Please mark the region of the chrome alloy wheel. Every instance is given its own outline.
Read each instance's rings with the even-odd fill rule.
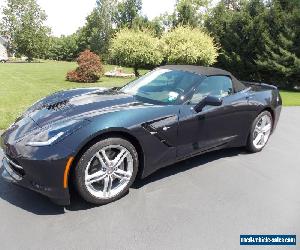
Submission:
[[[263,115],[258,121],[253,132],[253,144],[255,148],[259,149],[263,148],[266,144],[268,140],[271,133],[272,125],[272,119],[267,115]]]
[[[94,196],[98,198],[104,199],[108,199],[114,197],[124,190],[124,189],[129,183],[133,173],[133,158],[130,152],[124,147],[120,145],[111,145],[103,148],[94,155],[89,162],[85,170],[85,185],[88,191]]]

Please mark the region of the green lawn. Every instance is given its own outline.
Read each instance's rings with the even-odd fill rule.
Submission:
[[[80,87],[84,86],[88,87],[93,86],[103,86],[107,87],[114,86],[120,86],[133,79],[110,78],[104,77],[98,82],[94,84],[74,83],[65,81],[65,76],[68,71],[76,67],[76,63],[47,61],[48,62],[36,63],[22,63],[0,64],[0,130],[7,128],[8,125],[14,121],[16,117],[20,115],[26,108],[39,99],[43,97],[59,90]],[[287,92],[283,91],[282,94],[284,105],[290,106],[293,105],[300,105],[300,93],[294,92]],[[105,71],[111,70],[115,66],[107,65],[105,67]],[[133,69],[125,68],[126,72],[131,73]],[[143,71],[140,73],[144,73],[147,71]]]
[[[283,105],[286,106],[300,106],[300,92],[285,91],[281,91],[281,96],[283,100]]]
[[[36,101],[43,97],[59,90],[80,87],[103,86],[107,87],[114,86],[120,86],[133,79],[108,78],[106,77],[101,78],[98,82],[93,84],[79,83],[72,83],[65,80],[65,76],[68,71],[76,67],[76,63],[68,62],[62,62],[46,61],[48,62],[34,63],[14,63],[0,64],[0,130],[6,128],[29,106]],[[105,72],[112,69],[116,66],[109,65],[105,65]],[[124,72],[132,73],[132,69],[128,68],[124,68]],[[142,71],[139,73],[143,73],[146,71]]]

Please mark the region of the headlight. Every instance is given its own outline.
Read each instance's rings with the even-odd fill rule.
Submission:
[[[83,127],[88,121],[86,120],[69,120],[71,121],[67,121],[55,123],[47,127],[45,127],[34,133],[29,136],[28,137],[28,141],[27,139],[26,145],[35,147],[44,146],[48,146],[53,144],[59,141],[77,130]]]

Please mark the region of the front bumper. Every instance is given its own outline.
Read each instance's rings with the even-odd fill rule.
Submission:
[[[50,161],[32,160],[20,159],[16,160],[6,155],[6,154],[0,147],[0,172],[5,180],[11,183],[17,184],[19,186],[35,191],[44,195],[48,197],[55,203],[61,205],[70,205],[70,196],[68,188],[64,188],[63,183],[64,168],[65,164],[64,160]]]

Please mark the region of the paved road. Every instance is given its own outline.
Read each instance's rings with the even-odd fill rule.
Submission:
[[[126,197],[112,204],[100,207],[88,206],[77,197],[73,198],[72,206],[64,208],[52,204],[47,198],[4,182],[0,179],[0,231],[1,249],[140,249],[248,249],[239,245],[239,234],[298,234],[298,249],[300,249],[300,124],[300,108],[285,108],[276,132],[263,152],[256,154],[247,154],[241,149],[226,150],[201,156],[163,169],[144,181],[139,181]]]

